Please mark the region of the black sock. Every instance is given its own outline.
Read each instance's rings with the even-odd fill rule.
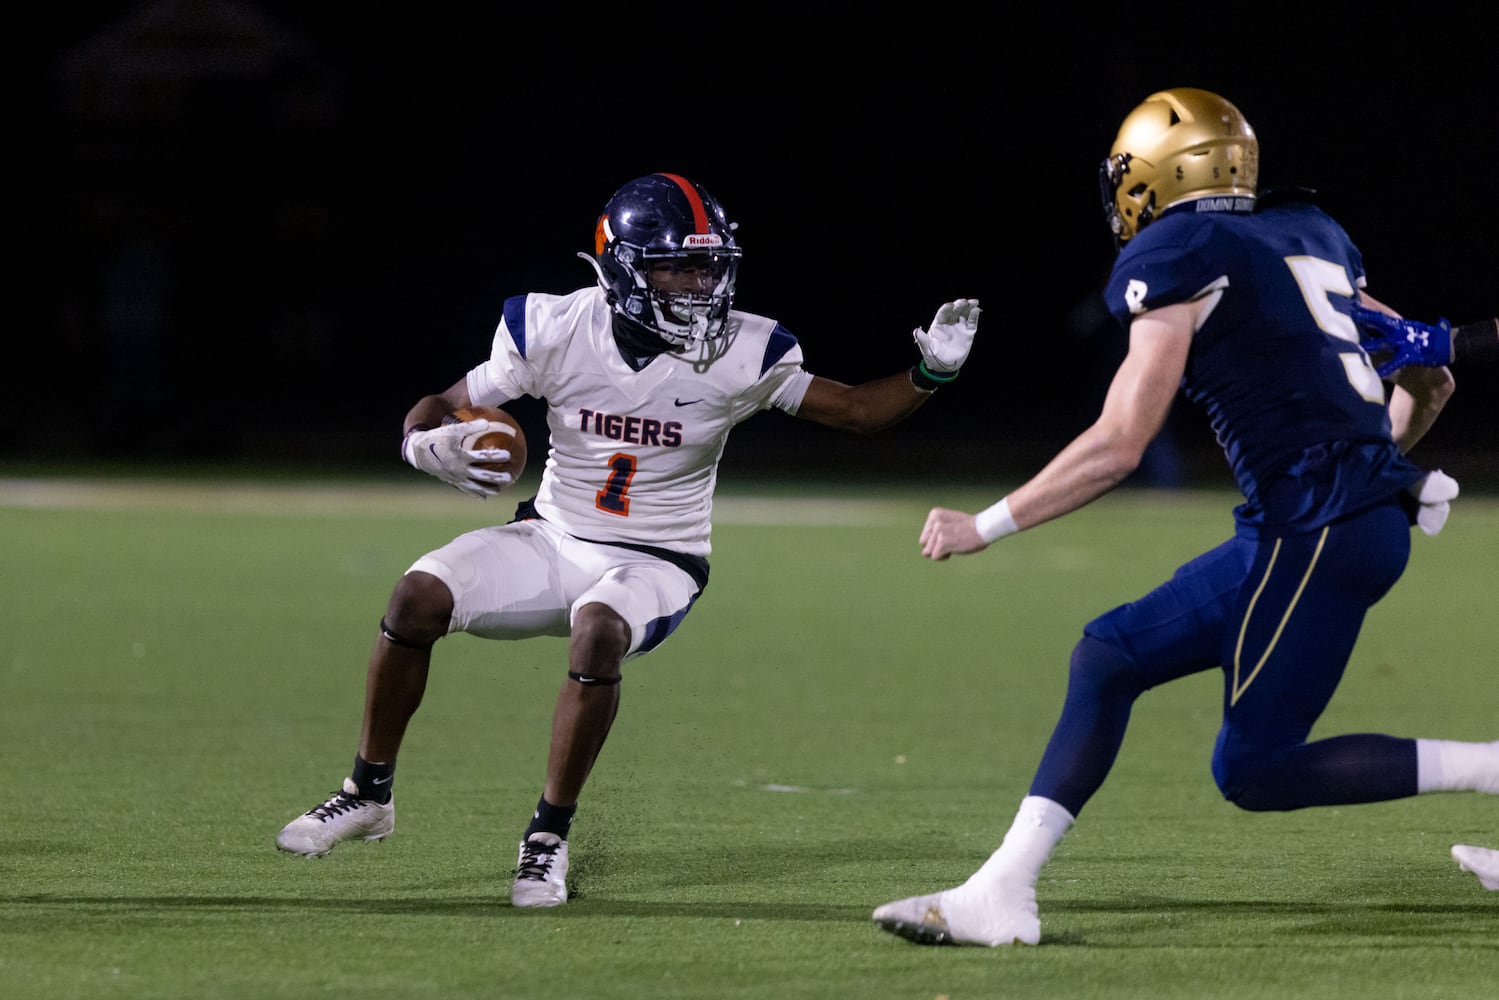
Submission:
[[[392,795],[393,776],[395,768],[395,763],[373,763],[364,760],[360,755],[356,754],[351,780],[359,788],[359,796],[383,804],[389,803]]]
[[[555,806],[547,802],[543,796],[539,801],[532,819],[522,839],[528,839],[533,833],[542,832],[554,833],[566,841],[570,827],[577,805],[565,807]]]

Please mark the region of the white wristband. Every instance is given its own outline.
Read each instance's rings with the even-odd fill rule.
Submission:
[[[1006,497],[975,515],[974,523],[979,536],[987,543],[991,543],[1002,537],[1017,532],[1019,529],[1009,510],[1008,498]]]

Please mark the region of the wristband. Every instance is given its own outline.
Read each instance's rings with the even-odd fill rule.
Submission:
[[[400,447],[400,454],[403,460],[410,464],[410,460],[407,455],[407,444],[411,435],[419,431],[423,431],[433,429],[428,425],[419,423],[415,424],[404,432]]]
[[[1007,535],[1016,533],[1019,529],[1009,510],[1008,498],[1006,497],[975,515],[974,524],[979,536],[987,543],[991,543]]]
[[[910,369],[910,377],[913,384],[917,389],[926,392],[931,392],[942,385],[948,384],[956,379],[959,373],[956,369],[948,373],[934,373],[927,369],[923,359]]]
[[[1466,361],[1492,361],[1499,357],[1499,319],[1484,320],[1451,328],[1451,337],[1452,363],[1461,358]]]

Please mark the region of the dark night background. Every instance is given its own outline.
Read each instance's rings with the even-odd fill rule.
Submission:
[[[901,370],[917,358],[909,333],[949,297],[978,297],[984,308],[979,337],[964,375],[900,428],[861,440],[767,412],[737,429],[725,472],[865,470],[895,480],[916,473],[1015,483],[1092,419],[1124,342],[1092,309],[1113,254],[1098,202],[1096,170],[1123,115],[1153,89],[1197,85],[1229,96],[1253,123],[1261,143],[1263,185],[1311,185],[1363,249],[1373,294],[1415,318],[1472,321],[1497,313],[1499,84],[1482,41],[1485,6],[1438,5],[1369,22],[1295,9],[1050,8],[1052,14],[931,8],[887,20],[867,7],[779,9],[751,6],[558,8],[549,17],[478,5],[377,11],[348,4],[156,1],[17,15],[9,33],[5,238],[11,321],[1,379],[0,469],[48,462],[302,464],[326,470],[392,467],[405,409],[485,358],[504,297],[526,291],[566,291],[593,281],[584,261],[596,215],[616,186],[639,174],[666,169],[698,178],[724,202],[746,248],[737,306],[777,318],[801,339],[811,371],[851,383]],[[1493,414],[1499,370],[1457,367],[1459,394],[1416,456],[1471,485],[1499,481]],[[1195,413],[1178,412],[1171,428],[1194,483],[1229,484],[1222,462]],[[537,445],[540,410],[519,407]]]

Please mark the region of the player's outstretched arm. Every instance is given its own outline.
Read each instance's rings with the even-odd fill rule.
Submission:
[[[921,360],[908,371],[853,386],[822,377],[813,377],[795,415],[830,427],[862,433],[876,432],[899,422],[919,408],[937,388],[955,380],[970,351],[981,311],[977,299],[958,299],[940,306],[928,330],[917,326],[912,337],[921,354]]]
[[[1137,468],[1144,450],[1160,429],[1178,390],[1202,303],[1188,302],[1153,310],[1136,318],[1131,326],[1129,351],[1111,382],[1100,416],[1028,481],[990,507],[973,515],[935,507],[929,514],[919,538],[923,557],[940,561],[953,554],[977,552],[1002,537],[1076,511],[1111,490]]]

